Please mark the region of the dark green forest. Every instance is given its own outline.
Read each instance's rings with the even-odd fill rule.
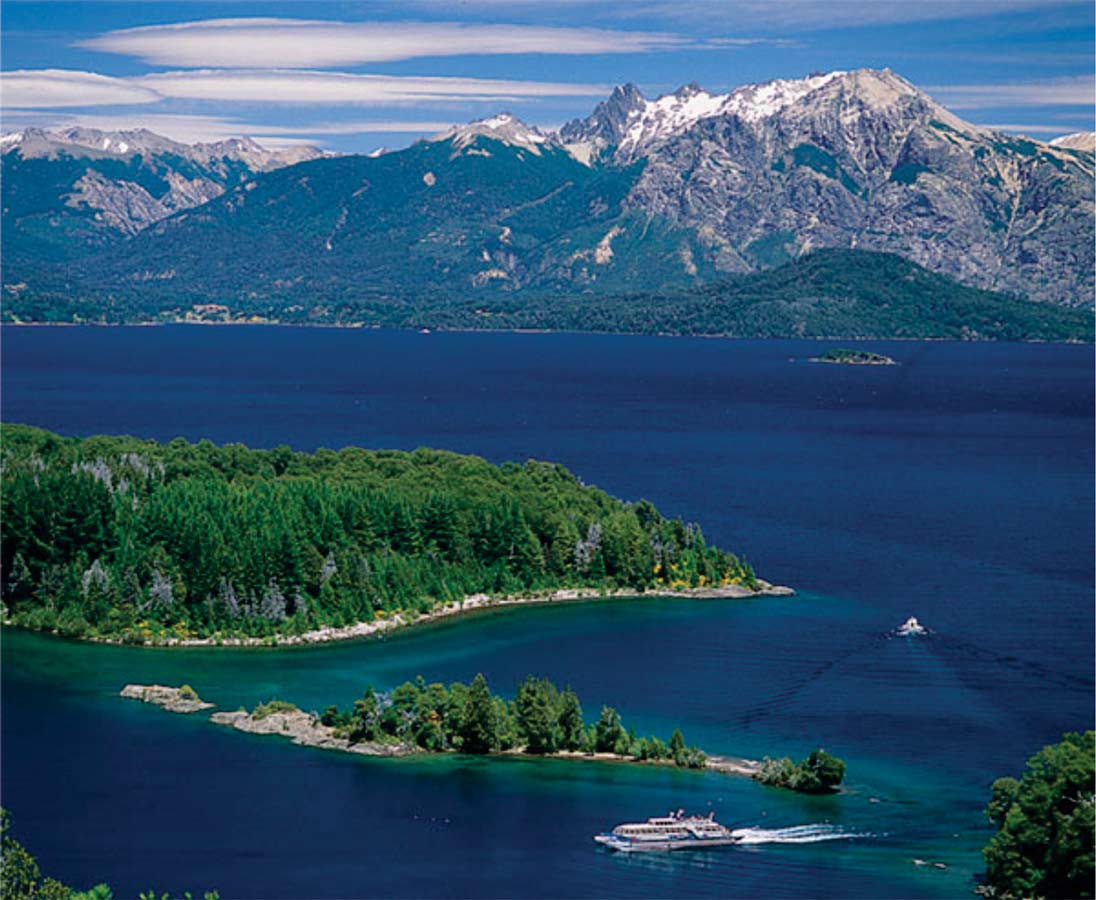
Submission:
[[[191,306],[212,303],[228,307],[214,318],[232,321],[262,320],[290,324],[329,324],[433,329],[536,330],[721,336],[741,338],[814,338],[1093,341],[1094,322],[1091,310],[1065,308],[967,287],[895,255],[828,248],[769,270],[714,280],[700,287],[578,293],[565,289],[548,293],[529,288],[519,291],[444,291],[426,286],[407,293],[374,290],[359,284],[287,287],[284,291],[215,290],[204,293],[165,285],[132,284],[92,290],[59,274],[44,272],[29,286],[5,297],[3,321],[104,323],[173,322],[195,314]]]
[[[727,584],[758,585],[750,565],[734,555],[707,545],[698,526],[664,518],[650,502],[625,503],[581,482],[561,465],[533,460],[496,466],[479,458],[424,448],[411,452],[350,448],[300,453],[283,446],[269,451],[177,439],[165,444],[125,437],[65,438],[30,426],[2,426],[2,589],[6,615],[17,624],[79,636],[106,636],[137,642],[208,636],[272,636],[387,617],[399,611],[414,615],[474,593],[507,595],[576,586],[641,591]]]
[[[547,678],[526,677],[512,702],[491,693],[482,672],[469,684],[427,684],[421,676],[381,695],[370,686],[349,710],[328,707],[320,718],[323,724],[335,728],[337,734],[354,742],[404,742],[432,752],[455,751],[476,754],[515,750],[535,756],[560,752],[607,753],[629,756],[638,761],[667,761],[683,767],[703,768],[706,756],[696,748],[687,746],[680,729],[675,729],[667,743],[656,737],[639,737],[624,725],[616,709],[604,705],[596,723],[586,723],[579,697],[569,688],[561,690]],[[258,707],[253,715],[263,715],[265,707]]]

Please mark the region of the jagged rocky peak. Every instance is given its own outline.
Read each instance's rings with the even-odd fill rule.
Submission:
[[[1049,141],[1050,145],[1063,149],[1072,150],[1078,150],[1091,153],[1096,153],[1096,132],[1086,132],[1082,131],[1057,137]]]
[[[552,141],[550,137],[507,111],[494,116],[474,121],[468,124],[454,126],[428,140],[433,142],[444,141],[451,141],[456,149],[463,150],[475,143],[478,138],[483,137],[498,141],[527,150],[539,156],[542,146]],[[477,149],[474,152],[489,153],[487,150]]]
[[[620,162],[646,155],[650,150],[683,133],[704,119],[731,115],[755,130],[774,117],[799,109],[805,112],[838,109],[847,117],[855,117],[857,110],[878,114],[890,111],[913,110],[923,117],[925,113],[960,131],[972,129],[906,80],[889,69],[860,69],[812,74],[800,79],[780,79],[742,86],[726,94],[712,94],[694,82],[650,101],[632,84],[621,86],[586,119],[569,122],[559,130],[560,139],[571,153],[585,162],[611,151]]]

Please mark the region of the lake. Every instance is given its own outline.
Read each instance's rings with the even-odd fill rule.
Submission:
[[[708,540],[747,557],[762,577],[798,588],[798,596],[740,601],[624,600],[505,610],[411,630],[383,641],[276,651],[151,650],[86,645],[5,631],[3,661],[3,800],[22,839],[49,874],[81,887],[105,880],[119,893],[219,889],[223,897],[479,896],[945,897],[968,892],[990,833],[982,811],[993,778],[1018,773],[1028,755],[1068,731],[1093,727],[1093,354],[1084,346],[874,342],[863,346],[897,359],[897,367],[821,366],[806,362],[829,344],[584,335],[474,334],[247,327],[4,328],[2,418],[76,435],[106,433],[291,447],[441,447],[501,461],[537,457],[563,462],[586,482],[701,523]],[[429,680],[466,679],[481,671],[506,694],[530,671],[575,687],[591,719],[608,702],[642,733],[681,726],[688,740],[716,753],[802,755],[818,744],[847,759],[847,791],[835,797],[807,798],[718,774],[563,761],[441,759],[376,761],[293,747],[116,698],[126,681],[188,683],[227,709],[277,696],[311,708],[354,700],[368,682],[382,689],[421,673]],[[716,811],[721,822],[758,828],[755,843],[718,853],[630,858],[599,850],[589,837],[615,823],[680,807]],[[892,638],[888,633],[911,614],[933,630],[925,639]]]

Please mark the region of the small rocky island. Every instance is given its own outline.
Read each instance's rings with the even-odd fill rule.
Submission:
[[[898,365],[895,360],[887,356],[864,350],[855,350],[842,348],[828,351],[820,356],[811,358],[809,362],[818,363],[823,363],[853,365]]]
[[[185,684],[177,688],[158,684],[148,685],[128,684],[120,691],[120,696],[159,706],[172,712],[181,713],[191,713],[212,708],[216,705],[203,701],[191,686]]]

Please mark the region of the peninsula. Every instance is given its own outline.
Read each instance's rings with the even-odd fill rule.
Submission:
[[[765,765],[752,760],[710,755],[686,743],[679,728],[665,741],[655,736],[637,737],[613,707],[603,706],[596,722],[586,723],[579,698],[569,687],[561,690],[546,678],[526,677],[511,702],[492,694],[482,673],[469,684],[428,684],[420,677],[381,694],[370,686],[348,710],[330,706],[321,714],[309,713],[286,701],[272,700],[248,710],[214,712],[209,721],[251,734],[282,736],[298,745],[369,756],[397,757],[429,753],[519,756],[676,766],[758,778]],[[172,699],[190,699],[192,692],[160,686],[126,685],[120,696],[141,700],[151,692],[168,700],[157,704],[172,712],[190,712]],[[791,783],[777,785],[797,789]]]
[[[538,461],[492,465],[483,459],[435,450],[371,451],[355,448],[300,453],[283,446],[269,451],[176,440],[165,444],[125,437],[66,438],[27,426],[3,425],[2,432],[3,619],[16,625],[93,640],[159,645],[240,645],[302,643],[365,637],[406,625],[491,607],[613,596],[741,597],[792,593],[759,579],[747,561],[706,543],[699,526],[663,517],[649,501],[626,503],[582,482],[561,465]]]

